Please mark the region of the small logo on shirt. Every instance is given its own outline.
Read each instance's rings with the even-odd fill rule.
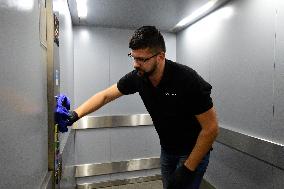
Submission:
[[[170,93],[166,92],[165,95],[168,96],[176,96],[178,94],[174,93]]]

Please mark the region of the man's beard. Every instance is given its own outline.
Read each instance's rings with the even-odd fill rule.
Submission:
[[[137,75],[140,77],[148,77],[149,73],[148,75],[148,72],[146,72],[138,68],[135,68],[137,72]]]
[[[140,77],[148,77],[152,75],[156,69],[157,66],[155,65],[151,70],[147,71],[142,70],[139,68],[135,68],[137,72],[137,75]]]

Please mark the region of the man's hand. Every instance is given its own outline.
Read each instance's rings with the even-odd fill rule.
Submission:
[[[196,173],[190,170],[184,165],[182,165],[182,166],[176,169],[169,180],[168,186],[167,189],[182,189],[186,186],[193,182],[194,176],[195,174]]]
[[[56,100],[57,100],[57,103],[55,113],[55,121],[58,125],[59,131],[62,132],[67,132],[68,130],[67,126],[70,126],[79,119],[78,114],[74,111],[69,111],[70,109],[70,101],[68,97],[64,95],[59,95]]]

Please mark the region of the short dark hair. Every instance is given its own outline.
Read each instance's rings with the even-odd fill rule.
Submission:
[[[133,50],[149,48],[152,50],[150,51],[161,51],[166,52],[166,49],[164,40],[163,36],[158,29],[154,26],[142,26],[135,31],[129,42],[129,48]]]

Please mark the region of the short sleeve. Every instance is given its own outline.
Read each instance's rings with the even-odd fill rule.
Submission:
[[[122,94],[126,95],[133,94],[137,92],[138,92],[139,88],[139,76],[138,76],[136,71],[135,70],[131,72],[130,72],[124,76],[118,81],[117,85],[118,89]]]
[[[197,115],[203,113],[207,111],[213,107],[213,104],[211,96],[210,97],[211,93],[212,86],[207,82],[199,75],[195,72],[194,71],[193,79],[192,77],[193,81],[191,88],[192,91],[191,92],[192,111],[194,115]]]

